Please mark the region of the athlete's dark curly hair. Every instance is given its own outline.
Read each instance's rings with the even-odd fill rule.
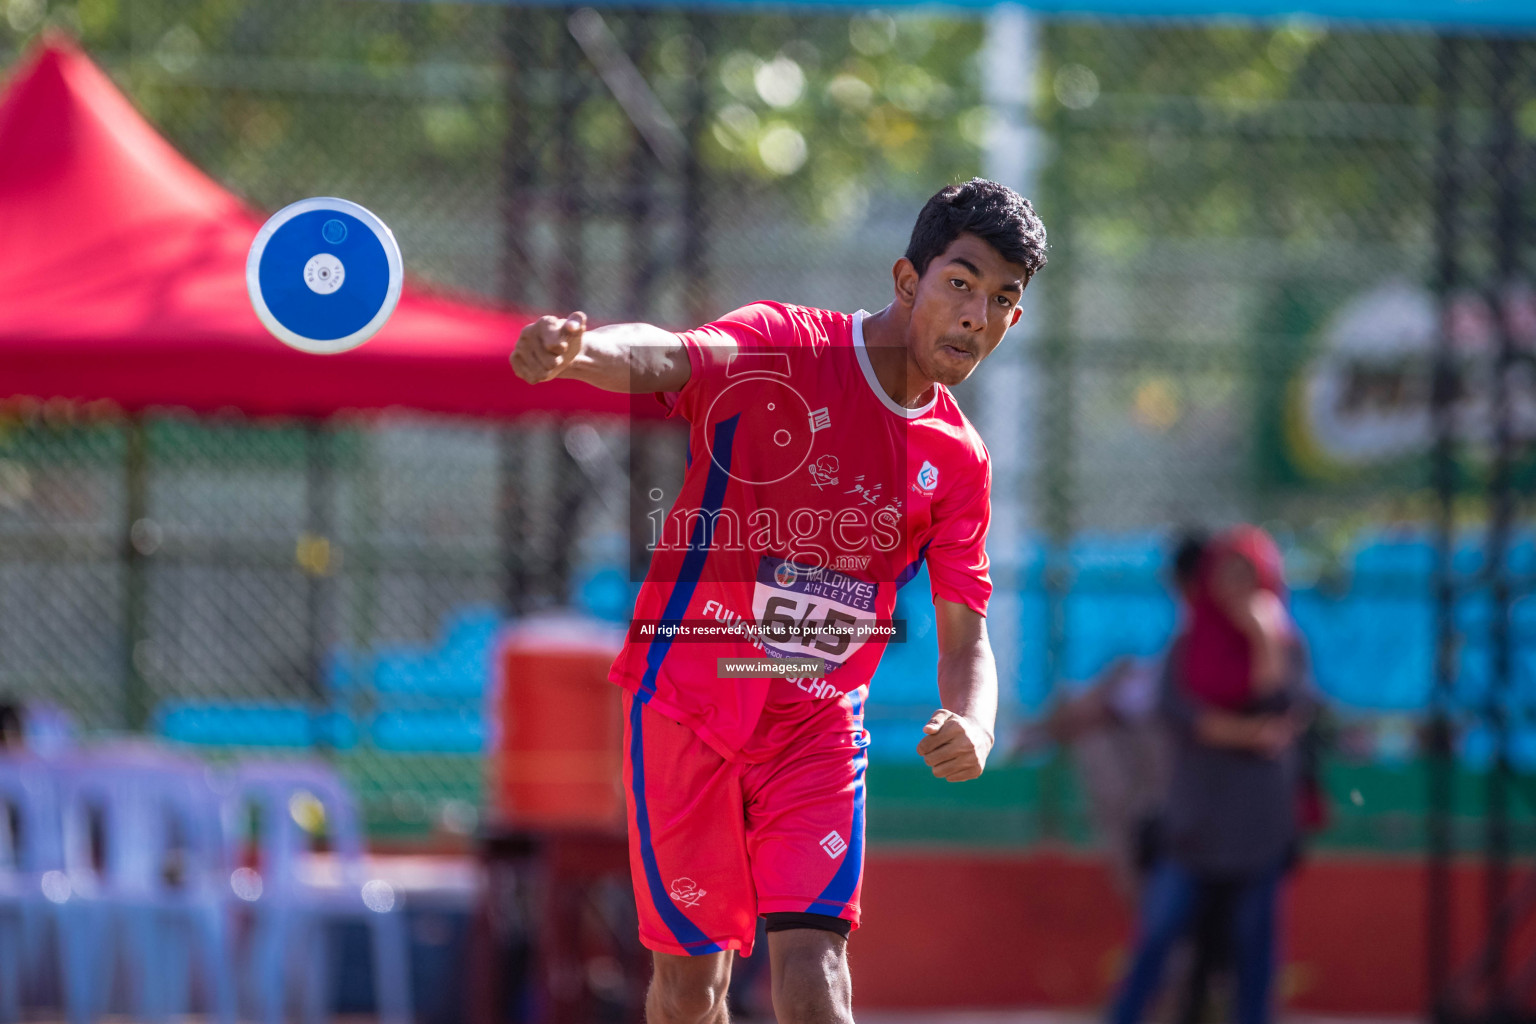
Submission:
[[[933,261],[962,233],[971,233],[985,240],[1008,262],[1023,265],[1030,277],[1047,263],[1047,239],[1045,227],[1029,201],[1007,186],[982,178],[974,178],[962,184],[947,186],[930,198],[919,214],[905,255],[921,276]]]

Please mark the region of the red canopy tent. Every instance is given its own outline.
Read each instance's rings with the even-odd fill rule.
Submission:
[[[98,68],[70,42],[53,37],[26,59],[0,98],[0,398],[17,395],[115,403],[126,411],[173,405],[204,413],[233,408],[254,415],[324,416],[341,410],[397,408],[502,419],[537,410],[629,413],[630,399],[564,380],[531,388],[516,377],[507,361],[517,330],[531,318],[427,296],[408,285],[389,323],[363,347],[340,355],[313,356],[290,349],[265,332],[245,295],[246,252],[263,218],[175,152]]]

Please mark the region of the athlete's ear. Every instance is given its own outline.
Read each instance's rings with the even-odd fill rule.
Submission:
[[[915,266],[904,256],[897,260],[893,266],[893,279],[895,296],[898,302],[909,308],[915,303],[916,293],[920,276],[917,272]]]

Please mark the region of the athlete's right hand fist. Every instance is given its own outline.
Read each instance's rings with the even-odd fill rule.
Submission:
[[[558,377],[568,369],[580,352],[586,324],[586,315],[578,310],[563,320],[548,314],[525,326],[520,333],[510,359],[512,367],[519,377],[531,384],[541,383]]]

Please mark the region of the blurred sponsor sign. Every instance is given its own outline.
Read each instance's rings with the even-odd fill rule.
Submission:
[[[1432,396],[1434,362],[1441,333],[1442,311],[1434,295],[1416,285],[1394,280],[1348,300],[1321,329],[1314,352],[1289,380],[1283,404],[1285,458],[1296,477],[1313,480],[1353,478],[1362,471],[1421,469],[1435,442]],[[1515,442],[1536,440],[1536,290],[1524,281],[1509,285],[1496,298],[1473,292],[1456,293],[1446,302],[1443,315],[1453,354],[1450,415],[1452,434],[1462,455],[1485,457],[1496,440],[1496,379],[1502,320],[1515,344],[1515,358],[1508,372],[1509,429]]]

